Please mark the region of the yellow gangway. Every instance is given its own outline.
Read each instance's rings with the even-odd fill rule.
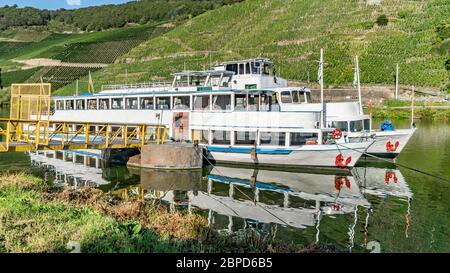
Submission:
[[[11,88],[10,117],[0,119],[0,152],[17,151],[42,150],[87,149],[128,148],[138,148],[150,142],[163,143],[166,137],[167,128],[159,124],[110,123],[106,122],[97,123],[61,121],[50,120],[51,112],[51,84],[40,83],[38,84],[13,84]]]

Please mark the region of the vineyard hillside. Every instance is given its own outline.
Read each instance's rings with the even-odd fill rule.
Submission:
[[[450,1],[446,0],[414,1],[402,0],[366,1],[358,0],[331,0],[311,1],[289,0],[248,0],[231,6],[226,6],[206,12],[186,22],[163,35],[150,39],[116,60],[115,64],[94,73],[94,79],[97,85],[120,82],[139,82],[169,78],[171,73],[184,69],[201,69],[213,62],[262,56],[273,60],[281,76],[297,81],[315,81],[317,77],[317,62],[320,47],[325,49],[325,83],[336,86],[350,85],[353,79],[353,55],[360,55],[361,80],[363,84],[393,84],[396,62],[400,67],[400,84],[422,86],[444,91],[449,91],[449,54]],[[57,92],[61,94],[73,92],[73,84]]]

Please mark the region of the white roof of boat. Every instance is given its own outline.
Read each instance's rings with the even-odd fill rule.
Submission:
[[[201,76],[205,77],[209,75],[223,75],[221,74],[230,75],[234,75],[234,72],[225,70],[204,70],[202,71],[185,71],[173,73],[174,76]]]
[[[305,87],[281,87],[280,88],[276,88],[272,89],[278,92],[287,91],[298,91],[311,92],[311,90],[309,88]]]
[[[335,117],[331,116],[327,116],[327,121],[356,121],[361,120],[368,119],[371,117],[368,115],[358,115],[356,116],[341,116]]]
[[[232,64],[240,63],[251,62],[262,62],[268,64],[273,64],[273,62],[268,59],[264,58],[254,58],[252,59],[246,59],[242,60],[230,61],[222,62],[221,65]]]

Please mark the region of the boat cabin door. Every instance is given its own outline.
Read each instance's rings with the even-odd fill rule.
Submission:
[[[175,112],[173,115],[173,127],[172,125],[173,131],[173,135],[174,141],[181,141],[185,140],[185,141],[189,140],[189,112]]]

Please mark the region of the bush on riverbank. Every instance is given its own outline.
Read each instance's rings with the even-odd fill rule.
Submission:
[[[223,235],[208,227],[205,219],[198,214],[187,215],[180,212],[170,213],[165,206],[155,205],[137,200],[114,200],[110,196],[95,188],[65,189],[61,191],[52,188],[40,179],[24,174],[0,176],[0,252],[69,252],[67,245],[70,241],[77,242],[81,245],[81,252],[297,252],[312,251],[312,249],[275,241],[269,236],[264,236],[251,229],[231,235]]]
[[[445,122],[450,121],[450,109],[437,109],[427,108],[423,107],[425,108],[420,108],[415,110],[414,119],[423,119],[443,121]],[[381,108],[377,108],[373,110],[373,118],[380,119],[411,119],[411,109],[399,109]]]

